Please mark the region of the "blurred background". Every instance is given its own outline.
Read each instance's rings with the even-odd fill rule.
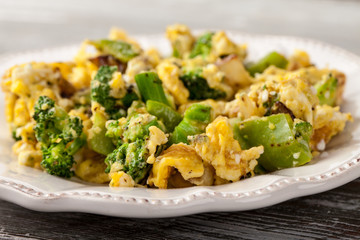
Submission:
[[[213,28],[235,30],[253,33],[261,33],[281,35],[291,35],[317,39],[342,47],[360,55],[360,0],[270,0],[130,0],[63,0],[59,1],[37,0],[0,0],[0,54],[77,43],[86,38],[99,38],[107,36],[108,30],[113,26],[117,26],[126,30],[131,34],[142,33],[163,33],[167,25],[174,23],[186,23],[192,28]]]

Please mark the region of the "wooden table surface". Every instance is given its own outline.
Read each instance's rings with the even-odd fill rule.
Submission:
[[[360,1],[310,0],[297,1],[277,0],[268,1],[264,0],[244,1],[228,0],[224,1],[212,0],[183,0],[175,1],[157,0],[147,1],[135,0],[127,1],[105,0],[98,1],[76,0],[49,1],[45,0],[0,0],[0,54],[62,45],[79,42],[85,38],[99,38],[107,35],[108,29],[112,26],[119,26],[131,33],[162,33],[167,25],[176,22],[186,23],[193,28],[215,28],[237,30],[255,33],[290,35],[313,38],[337,45],[360,55]],[[114,239],[118,238],[139,239],[278,239],[360,239],[360,178],[341,187],[324,193],[295,199],[273,206],[253,211],[226,213],[208,213],[176,218],[147,220],[118,218],[79,213],[43,213],[31,211],[4,201],[0,201],[0,239]]]

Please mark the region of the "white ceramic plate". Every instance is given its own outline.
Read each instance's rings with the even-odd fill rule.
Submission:
[[[339,186],[360,177],[360,107],[360,58],[339,48],[315,41],[290,37],[257,35],[252,35],[236,32],[227,32],[232,39],[240,43],[248,43],[250,60],[255,60],[272,50],[276,50],[287,55],[292,53],[294,49],[302,49],[310,53],[312,61],[319,67],[333,67],[346,73],[348,80],[345,92],[345,100],[341,111],[352,112],[355,121],[347,126],[345,131],[331,141],[325,153],[305,166],[278,171],[268,175],[258,176],[227,185],[208,187],[196,187],[166,190],[135,188],[121,188],[115,189],[104,186],[85,183],[75,178],[68,180],[52,176],[38,170],[18,165],[11,151],[12,142],[6,126],[4,114],[1,114],[0,125],[0,198],[34,210],[55,212],[60,211],[70,211],[94,213],[106,215],[128,217],[143,217],[148,218],[177,216],[212,211],[237,211],[255,209],[275,204],[293,198],[325,191]],[[0,57],[0,74],[2,75],[5,69],[15,64],[33,61],[52,61],[71,60],[79,46],[69,46],[65,47],[4,56]],[[159,48],[163,54],[170,54],[170,47],[163,35],[137,36],[137,38],[145,48],[152,46]],[[4,113],[4,100],[0,101],[0,111]]]

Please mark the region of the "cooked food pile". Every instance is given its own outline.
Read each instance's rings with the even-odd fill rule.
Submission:
[[[326,145],[332,138],[343,130],[347,122],[352,120],[350,113],[339,112],[346,78],[342,72],[334,69],[320,69],[311,63],[307,52],[296,50],[291,57],[273,51],[254,63],[246,60],[247,50],[246,45],[233,42],[224,31],[207,32],[195,37],[187,26],[176,24],[166,28],[166,35],[172,47],[172,56],[161,56],[157,49],[142,49],[137,42],[118,29],[112,29],[108,39],[85,40],[72,62],[34,62],[13,66],[3,75],[2,86],[6,99],[6,115],[15,143],[12,150],[18,157],[19,164],[41,169],[53,175],[69,178],[75,175],[88,182],[107,183],[112,187],[140,187],[173,188],[224,184],[281,169],[302,166],[326,149]]]

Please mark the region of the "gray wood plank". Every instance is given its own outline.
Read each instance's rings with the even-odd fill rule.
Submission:
[[[274,206],[252,211],[225,213],[207,213],[175,218],[157,219],[132,219],[108,217],[104,216],[80,213],[50,213],[34,212],[4,201],[0,201],[0,239],[26,238],[39,239],[112,239],[116,238],[139,239],[255,239],[263,238],[270,239],[336,239],[340,238],[349,239],[360,239],[360,178],[352,182],[331,191],[315,195],[294,199]]]

